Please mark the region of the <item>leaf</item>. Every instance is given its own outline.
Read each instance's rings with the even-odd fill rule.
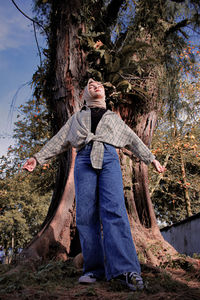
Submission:
[[[119,71],[120,67],[120,60],[117,56],[115,60],[113,64],[112,62],[110,69],[111,67],[111,72],[114,72],[112,73]]]
[[[117,88],[120,90],[125,91],[123,92],[128,92],[132,89],[132,85],[126,80],[124,80],[122,81],[117,84]]]

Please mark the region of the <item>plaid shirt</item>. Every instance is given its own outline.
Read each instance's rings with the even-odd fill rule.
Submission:
[[[70,145],[78,151],[93,140],[93,144],[90,156],[93,168],[100,169],[102,168],[104,153],[104,143],[110,144],[118,148],[125,148],[129,150],[137,157],[145,163],[148,164],[153,161],[155,157],[148,148],[126,123],[115,113],[109,110],[106,111],[99,122],[94,135],[91,131],[91,110],[88,108],[74,114],[59,131],[54,137],[50,139],[40,151],[34,155],[34,156],[40,164],[44,164],[49,159],[66,151]]]

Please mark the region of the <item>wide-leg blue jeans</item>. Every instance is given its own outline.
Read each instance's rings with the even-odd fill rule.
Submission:
[[[100,278],[106,275],[107,281],[125,272],[136,272],[140,274],[140,266],[131,234],[130,227],[126,211],[124,198],[122,177],[118,154],[113,146],[104,143],[104,153],[103,168],[100,170],[94,169],[91,164],[90,155],[92,145],[88,144],[77,153],[75,164],[75,177],[76,207],[76,221],[82,249],[84,264],[83,273],[92,272],[95,276]]]

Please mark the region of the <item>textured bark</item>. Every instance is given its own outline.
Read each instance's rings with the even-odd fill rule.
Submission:
[[[66,1],[53,1],[51,21],[52,27],[52,32],[50,49],[51,49],[48,77],[47,78],[46,91],[47,103],[52,114],[53,119],[52,124],[55,133],[60,129],[71,115],[79,109],[80,105],[80,97],[81,89],[79,83],[82,78],[85,74],[85,59],[83,50],[81,49],[80,42],[78,35],[79,30],[84,31],[84,25],[78,22],[79,18],[79,10],[82,2],[78,0]],[[43,259],[56,257],[58,258],[67,259],[72,246],[71,241],[72,237],[76,236],[75,221],[75,201],[74,180],[73,176],[74,170],[75,150],[71,149],[59,158],[59,167],[57,175],[56,184],[51,203],[48,213],[41,230],[22,253],[21,257],[36,259]],[[78,243],[76,246],[78,252],[80,249]]]
[[[150,196],[148,178],[148,166],[143,163],[143,162],[136,160],[133,177],[134,179],[133,188],[134,186],[134,196],[138,214],[140,221],[142,225],[148,228],[152,228],[159,236],[160,234],[152,202]],[[157,114],[154,110],[142,115],[137,118],[137,124],[135,130],[136,134],[141,138],[146,145],[150,148],[151,143],[153,134],[153,130],[154,130],[157,118]]]
[[[141,262],[151,264],[155,266],[166,263],[164,262],[169,258],[175,258],[177,255],[177,251],[167,242],[163,238],[158,227],[154,210],[150,196],[148,185],[148,167],[144,163],[133,157],[133,156],[129,151],[122,149],[124,150],[120,150],[120,159],[123,178],[125,199],[134,242],[137,250],[138,256]],[[136,112],[137,108],[136,101],[132,101],[128,105],[124,105],[120,107],[119,113],[129,126],[133,128],[138,135],[149,148],[150,146],[157,117],[157,114],[155,110],[141,114]]]
[[[134,221],[138,223],[139,223],[139,218],[137,210],[135,203],[133,188],[132,176],[133,172],[133,162],[131,158],[129,156],[130,154],[125,151],[120,150],[119,153],[121,167],[123,180],[124,192],[125,201],[127,209],[128,214],[131,219],[133,218]]]
[[[147,166],[136,158],[135,160],[136,162],[134,167],[133,165],[133,196],[139,219],[141,224],[148,228],[155,228],[156,232],[158,229],[156,219],[153,207],[150,196],[148,185],[148,166]],[[135,123],[136,125],[134,129],[136,133],[148,147],[150,147],[152,139],[154,129],[157,118],[157,114],[155,110],[141,114],[136,112],[136,107],[124,106],[120,108],[120,113],[122,117],[130,127],[133,127]],[[137,116],[133,123],[133,118],[136,114]]]

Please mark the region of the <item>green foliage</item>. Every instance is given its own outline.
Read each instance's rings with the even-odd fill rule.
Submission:
[[[178,96],[178,90],[179,82],[178,73],[180,69],[180,62],[186,72],[189,66],[187,60],[180,59],[180,54],[187,43],[189,35],[187,31],[187,26],[198,26],[199,22],[199,6],[194,4],[193,1],[178,3],[171,1],[162,1],[158,0],[150,1],[125,1],[120,5],[117,18],[114,15],[114,10],[110,12],[110,18],[113,22],[107,20],[106,15],[106,11],[113,2],[108,1],[104,7],[101,1],[98,8],[99,12],[96,18],[95,9],[86,2],[83,8],[82,14],[86,27],[86,32],[80,34],[80,39],[84,50],[87,51],[88,75],[105,82],[110,82],[113,86],[114,90],[107,90],[107,97],[115,103],[125,98],[129,95],[132,100],[134,95],[145,99],[145,106],[147,110],[154,109],[160,106],[158,103],[164,99],[169,102],[176,103]],[[124,86],[124,81],[129,82]],[[188,54],[192,57],[192,53]]]
[[[199,203],[200,191],[199,185],[200,179],[200,146],[199,142],[200,138],[199,107],[197,103],[199,100],[199,93],[200,89],[199,82],[199,52],[194,46],[190,45],[187,49],[184,49],[179,59],[186,59],[190,69],[185,74],[183,66],[180,70],[180,83],[177,101],[163,106],[162,111],[158,125],[154,135],[153,142],[154,154],[164,163],[165,159],[169,156],[166,166],[167,170],[164,175],[157,184],[156,189],[153,194],[152,198],[158,219],[169,224],[182,220],[188,216],[188,205],[190,205],[192,214],[198,213],[200,208],[200,201]],[[152,172],[150,175],[151,180],[150,189],[154,189],[159,176]],[[196,63],[191,60],[189,53],[195,51],[196,58],[198,58]],[[183,168],[186,170],[184,175]]]
[[[50,136],[50,132],[48,122],[48,113],[46,108],[44,99],[40,99],[40,103],[32,98],[26,104],[19,107],[18,121],[15,123],[14,136],[16,142],[14,146],[10,146],[6,157],[2,157],[0,163],[0,229],[1,233],[0,242],[6,249],[14,245],[14,252],[19,248],[23,248],[26,243],[38,232],[47,212],[54,183],[55,165],[51,163],[47,164],[42,167],[38,166],[34,173],[25,173],[21,168],[26,159],[30,157],[37,152]]]
[[[194,214],[199,212],[200,206],[199,198],[200,196],[200,189],[199,185],[200,179],[200,155],[199,157],[200,146],[199,142],[200,138],[199,123],[188,126],[187,131],[181,132],[175,137],[171,134],[174,128],[165,117],[165,129],[158,127],[154,136],[153,142],[154,154],[163,164],[168,154],[169,158],[166,166],[167,170],[162,177],[151,198],[153,202],[157,218],[162,222],[169,224],[175,223],[186,218],[187,216],[187,208],[185,196],[186,189],[188,191],[192,213]],[[151,180],[150,185],[150,189],[153,189],[159,176],[151,170],[150,176]],[[185,178],[183,178],[182,167],[184,161],[185,173],[186,171]],[[168,125],[168,131],[166,128]]]
[[[144,100],[143,105],[143,110],[158,109],[163,99],[167,102],[177,102],[179,81],[178,74],[180,67],[180,61],[186,71],[188,67],[188,63],[180,58],[180,54],[185,46],[190,35],[187,29],[187,26],[198,28],[200,22],[199,11],[199,5],[192,0],[179,3],[172,1],[159,0],[147,1],[142,0],[138,1],[127,0],[125,1],[95,1],[84,1],[78,14],[78,18],[77,22],[85,26],[80,26],[79,35],[81,46],[85,54],[88,67],[86,81],[88,76],[104,82],[108,82],[112,85],[113,89],[106,89],[107,94],[107,98],[117,105],[121,101],[128,97],[134,101],[134,95]],[[48,1],[36,0],[35,4],[38,10],[46,19],[47,24],[51,17],[51,11],[47,10],[45,15],[44,6],[49,7],[53,10],[52,1]],[[49,40],[49,45],[51,52],[53,40]],[[122,84],[125,80],[129,83],[126,85]],[[47,70],[51,77],[54,74]],[[83,78],[80,78],[80,82],[84,82]],[[52,30],[56,25],[52,24]],[[49,80],[53,82],[53,77]]]
[[[12,243],[14,243],[14,249],[16,252],[18,248],[23,248],[38,231],[45,217],[49,205],[49,201],[50,193],[43,195],[39,192],[33,190],[33,185],[31,175],[27,176],[21,172],[19,174],[15,174],[9,177],[0,180],[0,208],[1,206],[0,216],[1,244],[7,249],[12,246]]]

